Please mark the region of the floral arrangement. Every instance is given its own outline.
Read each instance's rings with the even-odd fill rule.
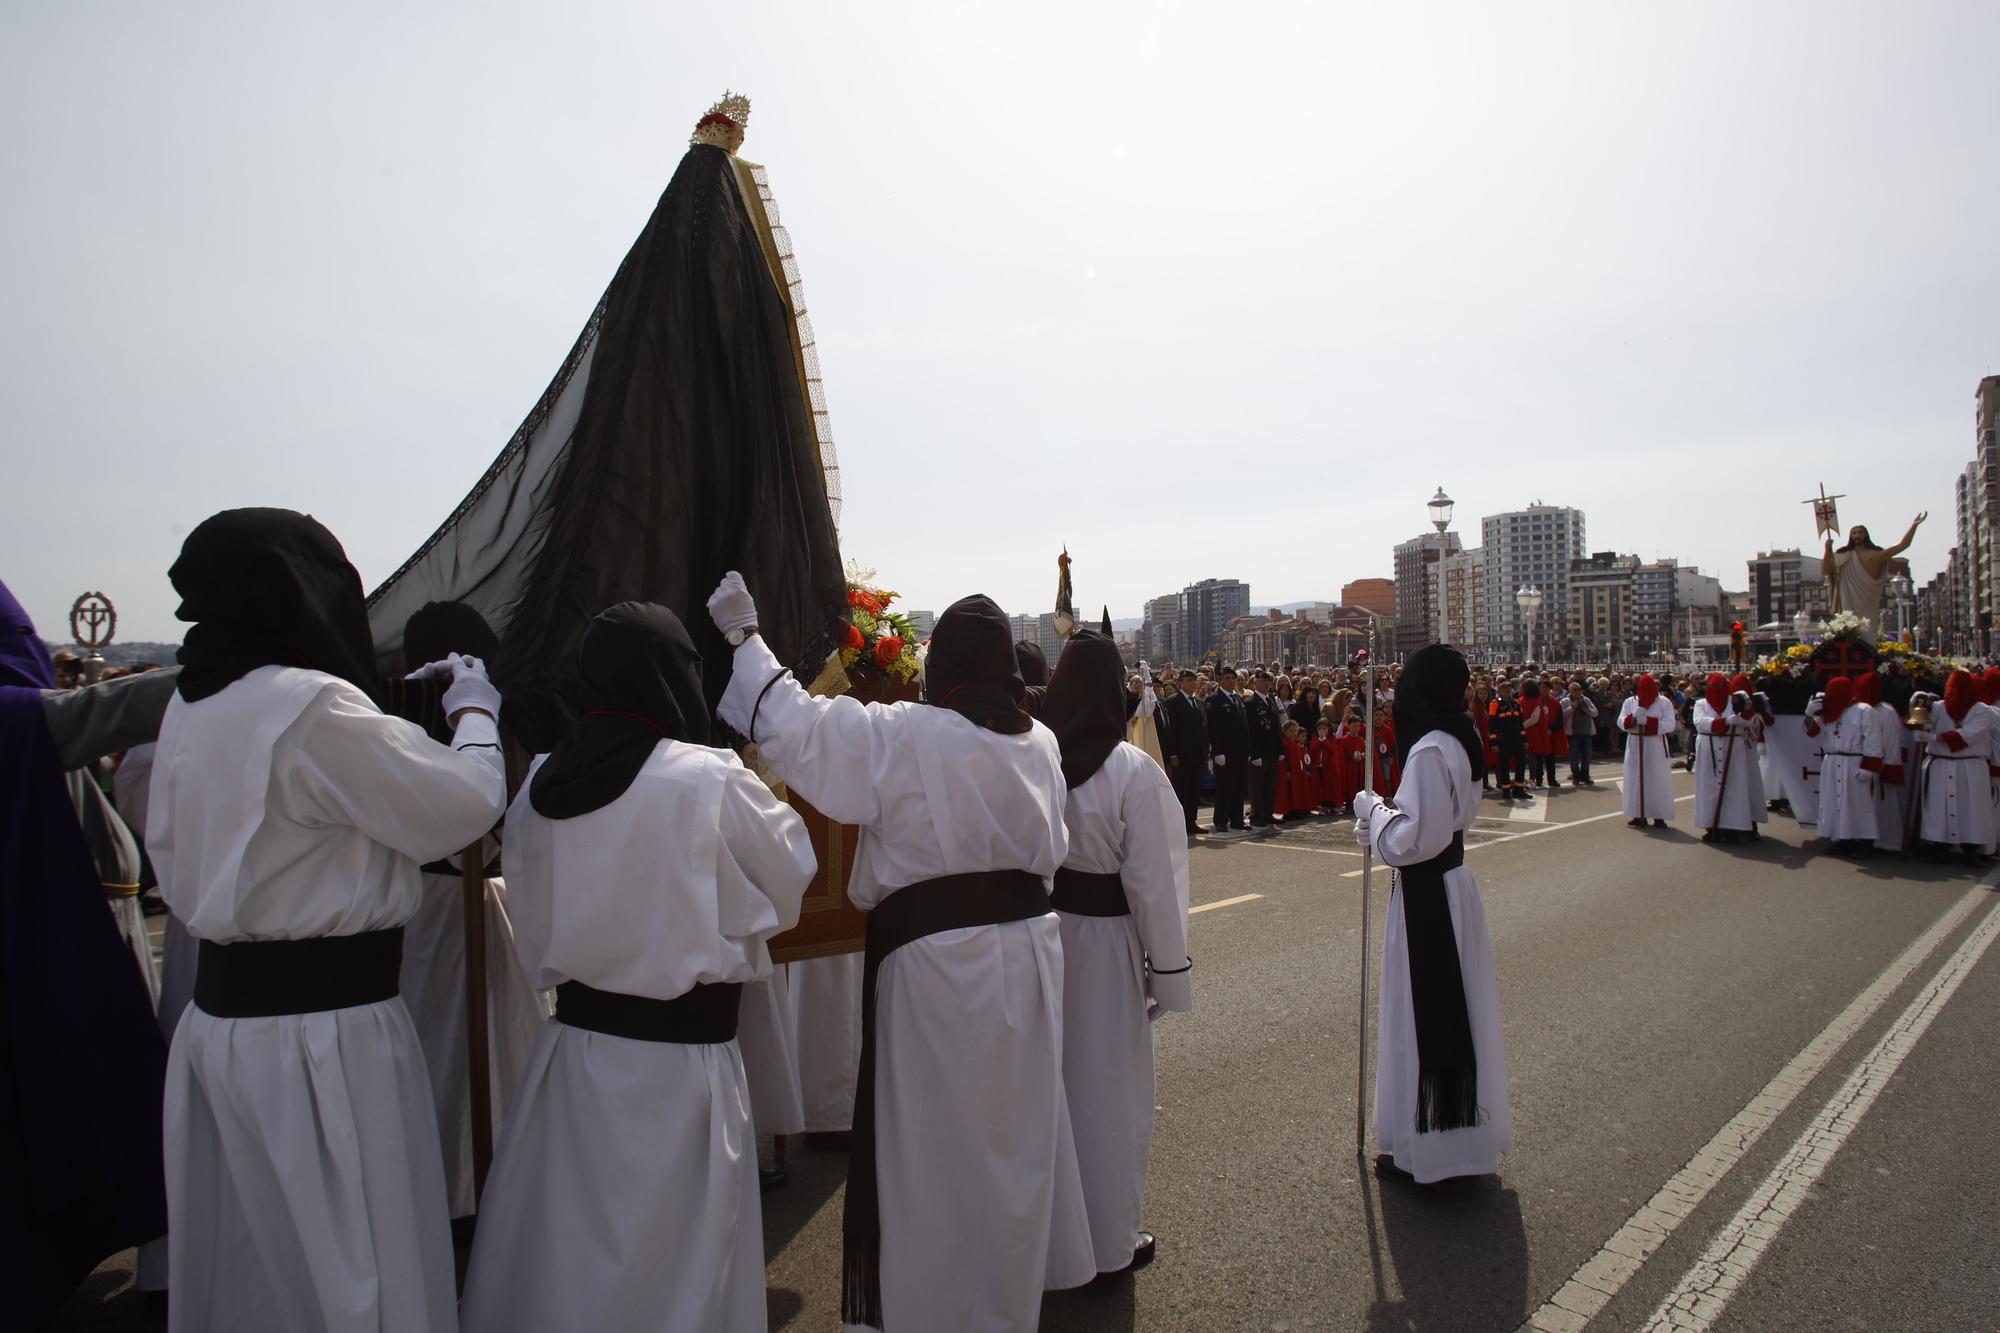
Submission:
[[[1841,611],[1833,616],[1826,624],[1825,638],[1861,641],[1868,630],[1867,622],[1851,611]]]
[[[1921,653],[1896,640],[1882,640],[1876,644],[1877,670],[1887,676],[1931,677],[1941,680],[1954,670],[1971,668],[1958,659]],[[1757,661],[1751,671],[1753,678],[1803,678],[1814,676],[1812,661],[1819,644],[1791,645],[1780,652]],[[1834,634],[1835,625],[1829,624],[1829,637],[1860,639],[1860,632]]]
[[[848,621],[841,629],[840,656],[842,668],[855,677],[875,672],[905,683],[912,679],[921,667],[916,627],[902,613],[889,609],[898,593],[877,587],[851,573],[846,594],[850,610]]]

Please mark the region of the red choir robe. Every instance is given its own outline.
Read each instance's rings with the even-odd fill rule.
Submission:
[[[1318,799],[1322,806],[1337,808],[1345,804],[1348,798],[1341,795],[1340,743],[1332,736],[1315,738],[1310,745],[1310,753],[1316,775]]]
[[[1283,755],[1274,812],[1282,816],[1313,813],[1318,803],[1318,793],[1308,749],[1302,742],[1288,738],[1283,741]]]

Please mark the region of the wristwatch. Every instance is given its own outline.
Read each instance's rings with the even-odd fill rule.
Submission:
[[[724,637],[726,641],[732,648],[741,646],[748,636],[758,633],[758,627],[754,625],[735,629],[725,632]]]

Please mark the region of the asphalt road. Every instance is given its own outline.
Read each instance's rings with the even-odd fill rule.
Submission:
[[[1887,860],[1856,864],[1825,858],[1780,814],[1760,846],[1703,847],[1690,830],[1691,798],[1670,831],[1632,831],[1617,815],[1613,785],[1510,808],[1493,801],[1467,851],[1487,904],[1505,1013],[1515,1144],[1498,1177],[1450,1194],[1379,1180],[1354,1153],[1362,866],[1345,822],[1323,820],[1256,841],[1205,841],[1192,851],[1195,907],[1191,930],[1197,1011],[1158,1024],[1159,1105],[1146,1224],[1160,1236],[1159,1262],[1135,1278],[1046,1298],[1044,1330],[1700,1329],[2000,1329],[1999,1052],[1991,1036],[2000,972],[2000,895],[1974,873]],[[792,1147],[789,1185],[765,1198],[773,1329],[835,1329],[843,1155]],[[64,1327],[147,1327],[114,1260],[79,1299]],[[1389,877],[1376,872],[1373,948],[1378,950]]]

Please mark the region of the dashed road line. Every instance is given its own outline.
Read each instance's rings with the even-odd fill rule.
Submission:
[[[1200,913],[1262,899],[1265,895],[1252,893],[1214,901],[1194,906],[1189,909],[1190,916]]]
[[[1649,1257],[1666,1241],[1828,1063],[1989,894],[2000,873],[1996,872],[1968,891],[1807,1044],[1581,1267],[1521,1325],[1517,1333],[1578,1333],[1611,1302]]]
[[[1750,1276],[1772,1242],[1853,1133],[1894,1074],[2000,933],[2000,907],[1995,907],[1918,994],[1815,1117],[1643,1326],[1647,1330],[1708,1330]]]

